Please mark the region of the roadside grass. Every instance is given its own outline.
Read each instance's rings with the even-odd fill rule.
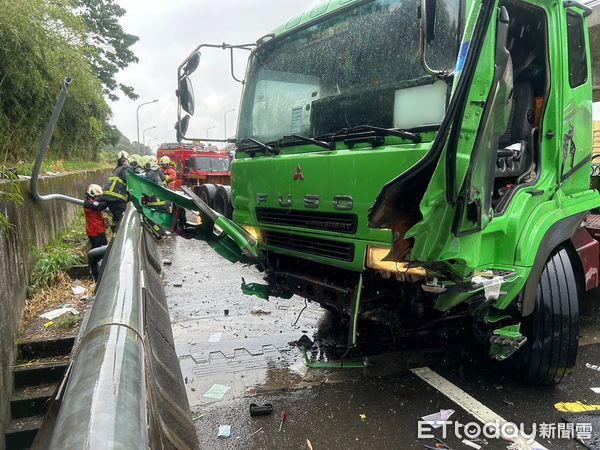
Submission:
[[[85,220],[83,209],[81,209],[72,223],[70,227],[59,233],[56,239],[42,249],[33,249],[36,261],[31,276],[32,283],[36,289],[49,286],[62,274],[71,267],[85,262],[84,254],[80,248],[84,245],[86,237],[85,232]]]
[[[43,160],[40,171],[40,175],[45,175],[49,172],[55,174],[59,174],[84,170],[91,170],[105,168],[110,168],[114,166],[114,161],[102,158],[98,161],[76,160],[64,160],[60,159],[54,160]],[[16,171],[18,175],[31,176],[33,170],[34,162],[26,162],[20,161],[13,167]]]

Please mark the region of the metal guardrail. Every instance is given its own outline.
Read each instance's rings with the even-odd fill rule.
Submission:
[[[55,396],[48,416],[34,443],[36,449],[66,450],[157,449],[197,449],[198,444],[174,343],[160,272],[161,266],[153,240],[145,229],[140,215],[130,203],[104,259],[100,280],[92,308],[62,388]]]

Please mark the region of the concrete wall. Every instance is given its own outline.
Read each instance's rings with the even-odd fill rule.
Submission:
[[[77,214],[78,206],[62,202],[53,202],[35,203],[29,194],[29,180],[23,180],[20,188],[24,198],[23,206],[18,207],[10,203],[0,203],[0,210],[7,214],[10,222],[15,225],[14,231],[0,232],[0,450],[4,450],[4,432],[9,422],[9,408],[12,385],[11,365],[14,357],[14,337],[23,311],[29,275],[32,269],[34,262],[32,249],[41,247],[53,240],[57,232],[69,225]],[[42,178],[39,183],[40,194],[61,193],[82,199],[87,186],[91,183],[103,184],[111,170],[99,170],[97,171],[86,171],[65,175]],[[0,181],[1,191],[5,182]]]

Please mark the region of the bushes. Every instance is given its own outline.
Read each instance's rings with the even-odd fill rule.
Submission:
[[[100,67],[92,66],[90,55],[96,54],[94,46],[90,43],[89,20],[85,16],[77,15],[77,11],[85,11],[73,0],[0,0],[0,116],[0,165],[25,159],[32,159],[42,137],[64,78],[70,76],[74,80],[66,100],[49,149],[49,157],[53,159],[94,159],[98,149],[111,138],[111,129],[108,123],[110,110],[103,96],[103,82],[100,74],[93,72]]]

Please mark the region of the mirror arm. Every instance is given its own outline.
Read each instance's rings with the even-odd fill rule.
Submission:
[[[447,78],[453,75],[454,71],[450,72],[445,70],[435,70],[429,67],[426,60],[426,44],[425,33],[422,25],[420,32],[420,41],[419,56],[420,64],[427,74],[439,78]]]
[[[230,53],[230,60],[231,64],[230,65],[231,71],[231,75],[234,80],[242,84],[246,83],[245,82],[245,79],[241,80],[236,77],[234,72],[234,49],[233,47],[229,47]]]

